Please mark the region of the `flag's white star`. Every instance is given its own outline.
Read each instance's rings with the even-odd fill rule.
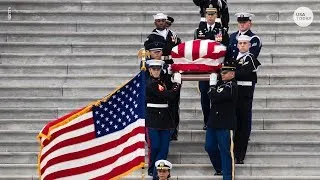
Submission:
[[[101,132],[99,131],[97,131],[97,133],[99,136]]]
[[[107,117],[104,119],[107,121],[109,121],[109,118]]]
[[[121,122],[122,121],[120,117],[118,120],[118,122]]]
[[[140,87],[140,83],[138,83],[137,82],[136,87]]]
[[[110,121],[109,124],[112,125],[113,123],[114,122]]]
[[[138,115],[136,115],[133,117],[138,118]]]
[[[105,124],[102,124],[101,127],[104,128],[105,126]]]
[[[103,107],[103,105],[100,105],[99,108],[102,109]]]
[[[98,124],[100,124],[100,121],[98,120],[95,122]]]
[[[126,109],[130,106],[128,104],[124,107],[126,107]]]
[[[124,115],[125,115],[125,112],[123,110],[121,114]]]
[[[104,114],[100,114],[100,117],[103,118],[104,116]]]
[[[130,103],[132,100],[131,96],[129,99]]]
[[[117,111],[120,112],[121,110],[122,109],[118,108]]]
[[[113,111],[109,111],[109,114],[112,115],[113,113]]]
[[[100,112],[96,111],[95,114],[98,115],[99,113]]]
[[[109,109],[105,107],[104,110],[105,111],[107,111]]]
[[[124,125],[122,126],[126,126],[126,122],[121,123]]]
[[[107,131],[105,132],[109,132],[109,128],[104,129]]]
[[[112,103],[113,102],[109,101],[108,104],[111,105]]]
[[[121,91],[121,94],[124,95],[126,93],[123,91]]]
[[[119,126],[115,125],[114,128],[117,129],[118,127]]]
[[[113,114],[113,118],[116,118],[117,117],[116,113],[114,116]]]
[[[133,94],[136,94],[136,91],[134,89]]]

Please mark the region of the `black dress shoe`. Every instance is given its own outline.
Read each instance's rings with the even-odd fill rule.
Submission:
[[[177,134],[173,134],[171,137],[171,140],[177,141],[178,139],[178,135]]]
[[[203,126],[203,130],[207,130],[207,126],[205,126],[207,125]]]
[[[222,171],[218,171],[213,175],[218,176],[222,176],[223,175]]]
[[[236,160],[236,164],[244,164],[244,161],[242,160]]]

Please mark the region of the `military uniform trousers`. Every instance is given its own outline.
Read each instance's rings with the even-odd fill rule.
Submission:
[[[201,105],[204,118],[204,125],[207,125],[208,120],[210,113],[210,99],[208,93],[210,87],[209,82],[210,81],[199,81],[199,88],[201,96]]]
[[[249,96],[241,96],[241,89],[244,89],[243,86],[238,86],[238,95],[236,112],[237,120],[237,127],[235,131],[235,136],[234,140],[235,144],[235,158],[238,160],[243,160],[245,159],[248,143],[249,137],[251,132],[252,120],[252,108],[253,96],[247,97]],[[255,87],[254,84],[251,88],[252,92],[252,96]],[[247,88],[246,86],[246,90],[248,90]]]
[[[225,129],[216,129],[207,127],[206,134],[205,149],[209,156],[211,162],[214,168],[217,172],[222,171],[223,175],[223,180],[234,180],[235,173],[233,147],[234,147],[233,140],[233,130]]]

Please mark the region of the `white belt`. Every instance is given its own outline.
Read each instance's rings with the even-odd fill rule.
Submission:
[[[147,103],[147,107],[158,108],[168,108],[168,104],[159,104]]]
[[[252,86],[253,82],[252,84],[252,81],[237,81],[237,84],[241,86]]]
[[[170,55],[166,56],[161,56],[161,60],[171,60],[172,58],[172,56]]]

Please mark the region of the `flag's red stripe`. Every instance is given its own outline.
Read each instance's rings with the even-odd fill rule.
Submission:
[[[137,157],[131,161],[127,163],[122,165],[115,168],[110,172],[109,173],[93,179],[94,180],[105,180],[113,178],[118,176],[125,172],[126,172],[139,165],[143,162],[144,162],[144,157],[140,156]]]
[[[179,45],[178,48],[178,54],[181,56],[179,57],[184,57],[185,55],[185,43],[183,43]]]
[[[215,44],[216,46],[216,42],[209,42],[208,44],[207,53],[204,57],[205,58],[207,58],[208,55],[210,59],[211,58],[211,54],[212,56],[214,49]]]
[[[81,111],[85,108],[87,107],[83,107],[83,108],[76,110],[66,115],[55,120],[48,123],[45,127],[40,133],[45,134],[43,135],[48,135],[48,132],[50,128],[51,127],[61,122],[75,114]]]
[[[131,153],[140,148],[144,148],[144,141],[142,142],[138,142],[130,146],[125,148],[118,154],[109,158],[105,159],[101,161],[98,161],[94,163],[79,167],[76,168],[66,169],[52,173],[44,177],[44,180],[50,180],[65,177],[82,174],[83,173],[92,171],[109,165],[113,163],[123,156]],[[144,162],[144,160],[140,161],[143,162]]]
[[[81,128],[83,128],[87,126],[89,126],[93,124],[93,119],[91,118],[86,120],[85,120],[70,126],[65,128],[58,131],[53,134],[52,133],[52,138],[50,138],[50,140],[44,142],[45,146],[43,147],[45,147],[51,143],[52,141],[65,133],[72,132],[70,131],[75,131]],[[42,159],[39,160],[41,161],[50,151],[50,153],[58,149],[58,144],[62,143],[60,142],[56,145],[55,145],[48,151],[44,154],[42,154]],[[70,139],[67,139],[63,141],[66,141]],[[72,139],[74,139],[73,137]],[[70,145],[72,145],[71,143]]]
[[[42,168],[41,169],[41,173],[43,173],[47,168],[56,164],[59,163],[73,160],[78,159],[89,156],[106,151],[126,142],[133,136],[137,134],[144,134],[144,129],[143,127],[139,127],[135,129],[134,129],[130,132],[119,139],[109,142],[108,143],[93,147],[88,147],[87,149],[80,151],[75,152],[71,152],[66,154],[61,155],[49,160],[46,165]],[[99,137],[102,138],[104,137]]]
[[[200,54],[200,44],[201,40],[195,40],[193,41],[192,54],[192,60],[195,60],[199,58]]]
[[[49,141],[49,139],[46,139],[43,143],[44,148],[46,146],[56,138],[64,134],[64,133],[68,133],[75,130],[82,128],[89,125],[92,125],[94,122],[93,118],[88,118],[90,119],[87,119],[72,125],[59,130],[59,131],[54,132],[51,136]]]
[[[68,139],[69,140],[62,141],[58,143],[45,153],[46,154],[41,155],[40,160],[40,164],[44,158],[45,158],[51,153],[61,148],[65,147],[84,142],[94,139],[96,137],[95,132],[90,132],[88,133],[83,135]]]

